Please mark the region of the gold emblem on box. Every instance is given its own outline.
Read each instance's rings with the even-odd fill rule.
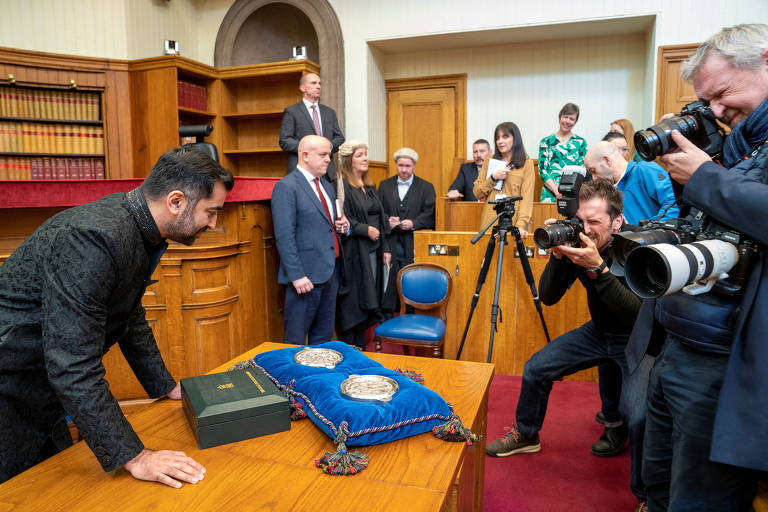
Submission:
[[[234,388],[234,384],[232,383],[228,383],[226,384],[218,385],[217,388],[222,390],[225,389],[229,389]]]

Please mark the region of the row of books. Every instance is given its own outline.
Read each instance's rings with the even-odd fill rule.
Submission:
[[[206,87],[189,82],[178,80],[178,103],[179,107],[182,107],[206,111]]]
[[[0,123],[0,152],[56,153],[93,154],[104,154],[104,132],[102,126],[89,126],[6,121]]]
[[[88,120],[100,120],[100,92],[85,92],[63,91],[43,89],[29,89],[5,86],[0,88],[0,117],[10,117],[83,121]]]
[[[102,158],[39,158],[17,157],[0,157],[0,180],[64,180],[105,179],[104,162]]]

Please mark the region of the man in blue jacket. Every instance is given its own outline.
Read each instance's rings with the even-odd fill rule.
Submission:
[[[600,141],[590,148],[584,160],[585,167],[596,178],[602,178],[610,180],[618,190],[623,192],[625,223],[635,224],[644,219],[664,220],[677,217],[679,213],[669,175],[664,169],[654,162],[627,162],[616,145],[607,141]]]
[[[768,443],[764,442],[768,426],[768,342],[768,260],[765,248],[768,243],[765,221],[768,213],[768,24],[751,24],[725,28],[702,44],[682,66],[683,79],[691,81],[698,97],[709,102],[714,115],[733,129],[725,141],[722,167],[677,131],[671,136],[680,149],[661,157],[672,178],[683,186],[683,209],[699,210],[715,221],[757,243],[758,251],[740,293],[731,297],[712,292],[696,295],[679,292],[644,303],[627,349],[629,369],[643,352],[658,350],[658,340],[664,341],[650,378],[644,453],[644,473],[650,510],[750,510],[759,472],[768,470]]]

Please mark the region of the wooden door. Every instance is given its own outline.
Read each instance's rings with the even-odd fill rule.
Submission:
[[[659,48],[658,63],[658,76],[656,110],[656,123],[665,113],[679,113],[683,106],[698,99],[692,85],[681,78],[681,68],[683,61],[695,52],[700,44],[687,44],[685,45],[663,46]]]
[[[415,170],[416,175],[432,183],[438,198],[443,197],[456,174],[453,163],[457,157],[464,158],[466,143],[466,96],[465,91],[466,75],[456,75],[387,81],[387,141],[388,177],[396,173],[391,157],[397,149],[404,146],[411,147],[420,155]],[[443,201],[438,199],[436,207],[436,230],[444,229]]]

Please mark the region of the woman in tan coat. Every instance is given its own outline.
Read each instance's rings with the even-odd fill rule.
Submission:
[[[533,162],[527,156],[519,129],[514,122],[503,122],[497,126],[494,132],[495,148],[493,159],[505,161],[507,166],[494,172],[492,176],[486,177],[491,158],[486,159],[473,186],[473,192],[478,199],[487,201],[483,210],[480,228],[485,227],[497,214],[488,202],[495,199],[500,193],[508,197],[522,195],[523,199],[515,203],[515,214],[513,218],[513,223],[520,231],[522,238],[526,238],[529,231],[532,212],[535,178]],[[495,188],[500,179],[502,183],[501,190]]]

